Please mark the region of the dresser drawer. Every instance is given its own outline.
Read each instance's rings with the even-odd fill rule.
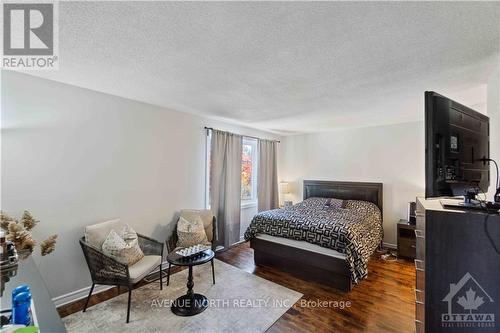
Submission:
[[[421,202],[419,201],[422,199],[417,199],[417,205],[415,213],[416,217],[416,228],[420,230],[425,230],[425,209]]]
[[[416,269],[416,289],[425,292],[425,272],[424,270]]]
[[[425,323],[417,320],[415,320],[415,323],[416,333],[424,333],[425,331],[424,324]]]
[[[416,228],[420,230],[425,230],[425,212],[417,212],[415,213],[416,217]]]
[[[416,303],[420,303],[425,304],[425,294],[422,290],[416,289],[415,290],[415,299]]]
[[[414,262],[416,271],[419,271],[424,272],[425,270],[425,262],[423,260],[415,259]]]
[[[416,321],[418,321],[423,322],[425,317],[425,307],[423,303],[415,302],[415,315]]]
[[[425,239],[423,231],[417,229],[415,230],[416,240],[416,259],[423,260],[425,259]]]
[[[398,239],[398,255],[402,257],[411,258],[415,258],[416,254],[416,243],[415,239],[409,239],[402,238]]]

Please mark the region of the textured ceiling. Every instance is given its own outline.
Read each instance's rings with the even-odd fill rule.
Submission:
[[[31,74],[87,88],[154,104],[181,111],[199,114],[283,133],[320,131],[338,127],[375,125],[411,121],[422,119],[423,92],[430,89],[455,95],[484,85],[497,62],[500,49],[500,3],[470,2],[426,2],[416,3],[394,2],[376,3],[318,2],[314,3],[282,2],[72,2],[61,2],[59,18],[60,71],[54,72],[39,72]]]

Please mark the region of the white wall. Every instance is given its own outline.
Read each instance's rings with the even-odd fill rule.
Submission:
[[[40,269],[52,296],[56,297],[89,286],[91,281],[78,241],[86,225],[118,217],[131,224],[137,231],[161,240],[167,238],[176,214],[181,208],[203,208],[205,200],[205,132],[202,126],[211,126],[244,134],[270,138],[276,138],[270,134],[238,127],[199,117],[18,73],[2,71],[2,116],[1,209],[18,216],[26,208],[42,221],[34,231],[35,238],[40,240],[53,233],[59,234],[56,252],[42,259]]]
[[[396,224],[400,218],[406,218],[407,205],[408,201],[414,201],[416,196],[424,194],[424,127],[423,122],[414,122],[393,125],[363,128],[337,130],[325,133],[291,136],[282,139],[280,158],[280,179],[291,182],[293,195],[292,200],[296,202],[302,199],[302,183],[303,179],[350,181],[382,182],[384,187],[384,242],[391,244],[396,244]]]
[[[487,112],[490,119],[490,154],[491,158],[496,160],[500,165],[500,63],[492,74],[488,83],[487,108]],[[496,178],[496,170],[493,164],[491,166],[491,182],[488,194],[488,199],[493,201],[493,196],[496,190],[494,185]]]

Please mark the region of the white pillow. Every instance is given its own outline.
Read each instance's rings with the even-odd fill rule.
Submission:
[[[103,222],[88,226],[85,229],[85,238],[86,242],[93,246],[97,248],[101,248],[104,241],[111,230],[112,229],[118,230],[123,225],[120,221],[120,219],[117,219]]]
[[[208,244],[207,236],[205,232],[203,221],[199,215],[188,220],[181,216],[177,225],[177,237],[178,235],[177,247],[187,247],[199,244]]]
[[[129,226],[125,225],[122,230],[120,236],[112,229],[106,238],[102,246],[103,253],[112,257],[118,261],[127,265],[130,266],[141,260],[144,256],[144,254],[139,246],[136,232]]]

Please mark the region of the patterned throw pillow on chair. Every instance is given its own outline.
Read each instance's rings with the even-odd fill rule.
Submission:
[[[204,225],[202,220],[200,216],[196,216],[195,218],[188,220],[180,216],[177,226],[177,237],[178,235],[177,247],[188,247],[199,244],[208,244],[207,236],[204,229]]]
[[[115,232],[115,230],[111,230],[103,243],[102,248],[103,253],[112,257],[118,261],[129,266],[134,264],[143,258],[144,254],[139,246],[136,232],[129,226],[125,225],[122,230],[120,235]]]

